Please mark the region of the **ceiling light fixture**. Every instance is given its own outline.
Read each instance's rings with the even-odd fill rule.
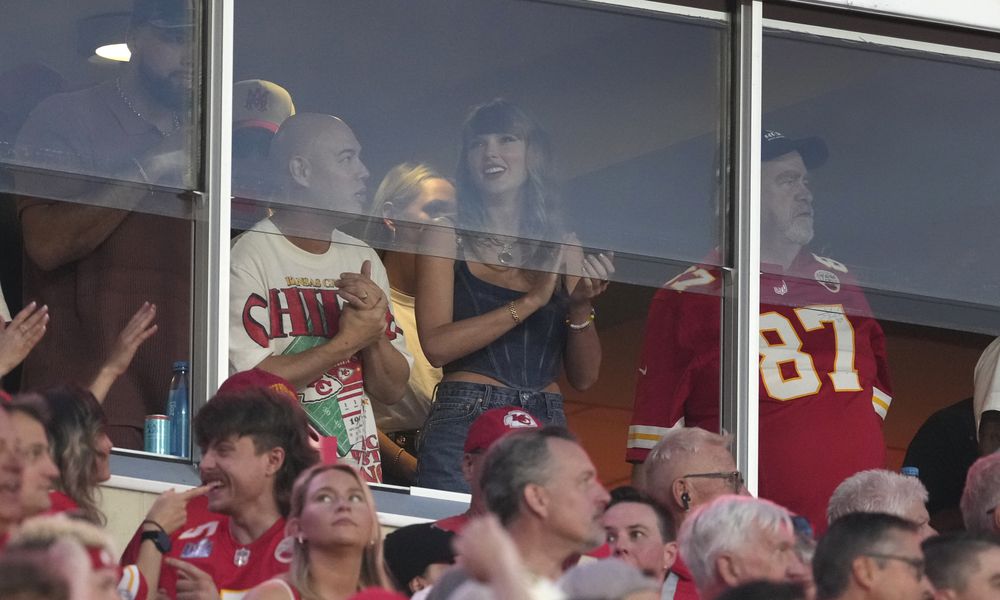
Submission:
[[[117,43],[100,46],[94,52],[97,56],[109,60],[121,62],[128,62],[130,59],[130,51],[126,43]]]

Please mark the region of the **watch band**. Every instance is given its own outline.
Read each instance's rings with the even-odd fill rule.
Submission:
[[[143,531],[140,536],[141,541],[151,540],[158,551],[162,554],[168,553],[172,549],[172,544],[169,536],[162,529],[160,530]]]

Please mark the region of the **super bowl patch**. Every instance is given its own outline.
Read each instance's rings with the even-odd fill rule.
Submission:
[[[198,541],[185,544],[180,555],[180,558],[206,558],[211,555],[213,547],[211,540],[207,538],[205,538]]]

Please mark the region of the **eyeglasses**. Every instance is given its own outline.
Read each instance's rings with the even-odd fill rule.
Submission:
[[[872,558],[886,560],[895,560],[907,564],[914,570],[915,574],[918,579],[922,578],[924,574],[925,561],[923,559],[904,556],[900,555],[879,553],[867,553],[863,555]]]
[[[740,471],[738,471],[685,474],[682,478],[701,478],[720,479],[725,480],[735,493],[739,493],[743,488],[745,481]]]

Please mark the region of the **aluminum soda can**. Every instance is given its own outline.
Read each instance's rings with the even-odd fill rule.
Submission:
[[[170,423],[167,415],[157,414],[145,416],[144,437],[144,448],[146,452],[169,455],[171,446]]]

